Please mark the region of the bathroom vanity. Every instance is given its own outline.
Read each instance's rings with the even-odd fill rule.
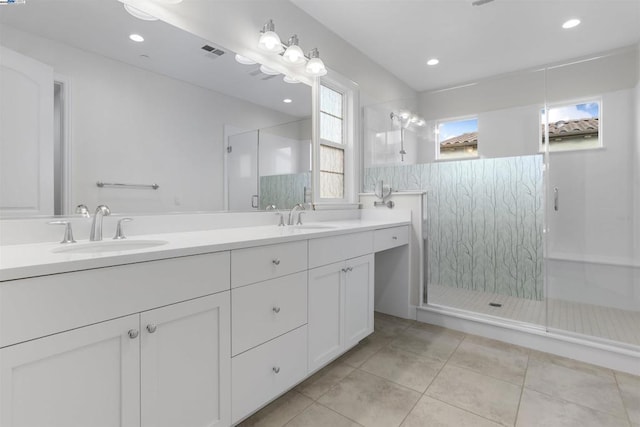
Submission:
[[[128,242],[167,242],[141,249],[100,251],[99,245],[57,253],[60,244],[46,243],[2,246],[0,294],[0,424],[7,427],[20,425],[75,426],[188,426],[193,425],[228,426],[237,423],[349,349],[373,331],[374,250],[408,244],[409,220],[359,220],[312,224],[305,228],[261,226],[129,237]]]

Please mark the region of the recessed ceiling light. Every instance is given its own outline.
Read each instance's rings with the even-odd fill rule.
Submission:
[[[562,28],[567,29],[573,28],[579,25],[582,22],[578,19],[573,18],[575,19],[570,19],[565,22],[562,24]]]
[[[145,38],[138,34],[132,34],[129,36],[130,40],[131,40],[135,42],[143,42]]]
[[[437,65],[439,62],[440,61],[436,58],[432,58],[427,61],[427,65],[432,66]]]
[[[292,99],[287,98],[282,100],[284,101],[282,102],[287,103],[292,103]]]

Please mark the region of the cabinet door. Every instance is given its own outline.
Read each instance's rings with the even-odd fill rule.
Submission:
[[[132,315],[19,344],[0,350],[0,425],[5,427],[40,426],[54,427],[119,426],[139,426],[139,360],[139,315]],[[131,339],[128,330],[136,331]]]
[[[141,420],[142,426],[155,427],[228,426],[230,422],[230,301],[229,291],[141,313]]]
[[[344,316],[345,322],[344,326],[345,334],[345,350],[357,344],[361,340],[373,332],[374,277],[374,256],[372,254],[345,261],[345,267],[347,271],[345,274],[345,298],[344,302],[345,310]]]
[[[344,263],[341,262],[309,270],[308,291],[308,325],[309,347],[309,370],[313,371],[322,366],[342,352],[344,339],[343,330],[343,292],[342,282],[344,278]]]

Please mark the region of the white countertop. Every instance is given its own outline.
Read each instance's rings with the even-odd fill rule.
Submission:
[[[232,228],[198,231],[142,235],[130,237],[126,241],[147,240],[160,240],[168,242],[160,246],[142,249],[103,252],[99,253],[57,253],[52,250],[66,246],[59,243],[40,243],[0,246],[0,281],[5,281],[38,276],[163,259],[256,246],[357,232],[410,224],[409,221],[386,219],[361,219],[357,220],[331,221],[304,225],[310,226],[321,224],[332,228],[312,228],[300,229],[295,226],[278,227],[274,225]],[[86,241],[80,241],[70,245],[80,245],[90,243]],[[105,242],[113,240],[105,238]]]

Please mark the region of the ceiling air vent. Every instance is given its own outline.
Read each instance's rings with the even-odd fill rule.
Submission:
[[[203,46],[200,48],[206,52],[206,56],[212,59],[214,59],[221,56],[225,54],[225,50],[224,52],[223,50],[207,44]]]

